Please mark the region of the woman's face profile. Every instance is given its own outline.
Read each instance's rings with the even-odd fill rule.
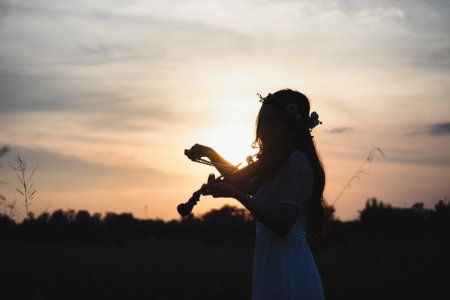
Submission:
[[[276,149],[281,148],[287,145],[288,141],[288,129],[285,123],[278,112],[274,108],[269,105],[263,105],[260,112],[259,119],[259,125],[258,132],[263,144],[264,148],[269,151]]]

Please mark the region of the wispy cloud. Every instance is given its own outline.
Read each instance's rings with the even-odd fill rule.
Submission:
[[[429,134],[437,136],[444,135],[450,135],[450,122],[446,122],[444,123],[439,123],[431,125],[428,131]]]
[[[450,135],[450,122],[443,122],[441,123],[437,123],[429,125],[423,125],[420,129],[409,132],[404,135],[407,136],[441,136]]]
[[[10,147],[8,146],[2,146],[0,149],[0,157],[4,156],[6,153],[10,151]]]
[[[354,132],[355,130],[354,128],[350,127],[335,127],[337,128],[333,128],[325,131],[327,132],[335,134],[350,133]]]

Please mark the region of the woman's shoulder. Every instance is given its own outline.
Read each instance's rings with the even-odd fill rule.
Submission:
[[[298,149],[295,149],[291,151],[286,160],[285,165],[284,167],[288,169],[300,169],[310,171],[310,165],[309,160],[306,154],[302,151]]]
[[[298,149],[293,149],[289,154],[287,160],[288,162],[292,163],[299,162],[303,163],[308,161],[308,159],[305,153],[302,151]]]

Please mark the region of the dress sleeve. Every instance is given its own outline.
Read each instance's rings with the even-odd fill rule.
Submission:
[[[281,178],[278,192],[277,203],[286,203],[294,206],[300,209],[305,209],[310,197],[311,197],[313,181],[313,175],[306,155],[299,151],[294,151],[288,158],[281,170]]]

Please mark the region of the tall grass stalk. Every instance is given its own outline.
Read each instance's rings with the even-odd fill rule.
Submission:
[[[34,174],[37,168],[37,165],[35,166],[30,175],[27,175],[27,171],[28,167],[26,159],[22,159],[20,155],[18,155],[14,158],[15,165],[11,167],[15,172],[20,183],[20,186],[15,189],[22,197],[24,201],[25,210],[27,220],[29,217],[29,208],[31,205],[35,195],[37,191],[34,187],[34,184],[32,180]]]
[[[359,180],[360,176],[360,175],[365,173],[363,169],[366,164],[370,162],[374,159],[376,153],[378,153],[384,158],[385,156],[382,150],[378,147],[374,147],[369,153],[367,157],[356,171],[349,180],[348,180],[330,206],[334,206],[339,198],[340,198],[345,190],[351,187],[352,182],[355,180]]]

